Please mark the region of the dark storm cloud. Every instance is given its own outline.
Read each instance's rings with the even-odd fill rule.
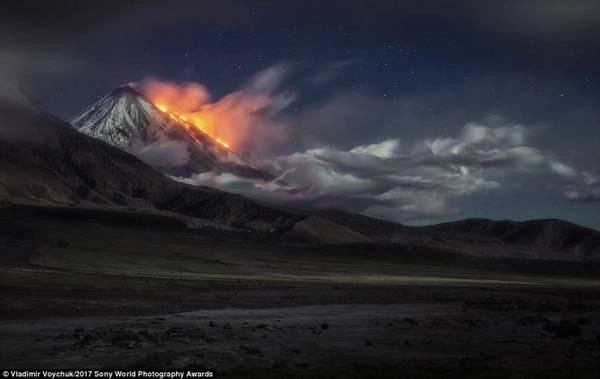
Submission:
[[[23,0],[5,5],[0,19],[3,23],[3,29],[11,31],[9,35],[4,35],[3,39],[35,36],[48,41],[60,37],[78,37],[72,33],[83,33],[86,37],[90,33],[102,32],[108,34],[126,31],[142,32],[159,24],[191,20],[208,23],[216,23],[247,18],[251,10],[245,1],[234,1],[206,2],[176,0],[172,1],[152,0],[142,1],[138,0],[126,1],[105,0],[100,2],[72,0],[44,1]]]
[[[600,3],[595,0],[576,0],[572,1],[556,0],[507,0],[501,1],[491,0],[469,1],[426,0],[424,1],[388,1],[378,2],[376,7],[367,1],[342,2],[338,1],[325,1],[343,13],[356,17],[375,17],[380,20],[389,20],[401,17],[429,16],[439,19],[454,19],[490,33],[508,33],[516,40],[531,45],[542,43],[547,46],[564,47],[569,48],[596,45],[600,40]],[[523,38],[532,38],[524,42]]]
[[[561,0],[540,0],[520,1],[516,0],[503,2],[491,1],[476,2],[473,8],[475,12],[470,17],[479,20],[482,27],[492,30],[497,29],[525,34],[537,38],[544,38],[553,37],[555,43],[570,43],[574,42],[579,45],[598,42],[600,29],[600,3],[594,0],[565,1]]]
[[[56,120],[49,115],[43,105],[38,101],[13,84],[0,80],[0,142],[8,141],[12,143],[45,144],[53,139],[52,128],[39,128],[40,120],[45,123]]]
[[[600,3],[592,0],[562,1],[558,0],[456,1],[378,1],[376,6],[367,1],[308,0],[289,3],[270,1],[111,1],[30,1],[4,3],[0,19],[0,68],[4,73],[60,75],[91,64],[84,51],[92,46],[99,48],[110,45],[116,39],[132,39],[146,32],[167,26],[192,24],[197,25],[253,25],[286,18],[297,25],[319,18],[329,25],[345,24],[365,33],[375,29],[382,39],[429,32],[409,23],[415,18],[424,18],[432,23],[429,33],[440,36],[428,41],[439,49],[447,46],[444,31],[449,25],[436,29],[439,19],[498,37],[510,40],[514,48],[521,46],[527,51],[533,50],[545,57],[585,48],[589,58],[596,60],[599,54],[591,49],[600,46]],[[332,72],[323,75],[336,75]]]
[[[192,22],[200,24],[216,24],[228,22],[241,22],[253,12],[243,1],[216,2],[180,1],[115,1],[109,0],[100,2],[63,0],[59,1],[25,1],[4,4],[0,17],[0,78],[25,80],[35,75],[54,77],[85,73],[92,69],[100,69],[87,56],[90,49],[100,50],[109,49],[115,41],[131,39],[148,31],[165,25],[182,24]]]

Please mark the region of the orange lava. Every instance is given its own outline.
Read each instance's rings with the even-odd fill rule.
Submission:
[[[177,114],[164,104],[156,104],[155,106],[162,112],[170,118],[187,128],[194,127],[200,130],[225,148],[229,149],[230,147],[229,143],[225,141],[222,137],[216,134],[206,118],[194,113],[189,113],[186,115],[181,114]]]

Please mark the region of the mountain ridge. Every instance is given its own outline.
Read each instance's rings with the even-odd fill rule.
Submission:
[[[311,210],[303,211],[260,202],[207,187],[197,187],[174,181],[134,156],[107,143],[83,134],[41,108],[30,108],[0,101],[0,200],[7,204],[29,204],[39,206],[116,209],[122,211],[143,210],[191,218],[230,230],[246,231],[249,235],[260,234],[277,241],[321,243],[364,244],[394,244],[406,246],[429,246],[468,255],[496,257],[511,257],[535,259],[600,260],[600,232],[560,220],[498,221],[483,219],[472,219],[421,227],[409,226],[336,210]]]

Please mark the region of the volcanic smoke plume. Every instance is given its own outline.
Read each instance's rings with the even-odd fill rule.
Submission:
[[[163,111],[175,116],[196,126],[229,148],[249,158],[257,158],[272,151],[285,142],[287,135],[287,128],[284,122],[278,120],[277,115],[293,101],[294,95],[278,92],[279,85],[285,74],[285,68],[280,65],[276,65],[257,74],[241,89],[214,101],[206,88],[200,84],[191,82],[178,84],[154,79],[147,79],[137,85],[138,89],[146,95],[150,101]]]

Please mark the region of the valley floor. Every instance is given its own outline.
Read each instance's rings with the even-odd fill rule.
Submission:
[[[250,287],[214,283],[201,290],[169,292],[87,291],[6,289],[2,291],[0,346],[2,366],[16,368],[178,368],[215,369],[218,377],[568,377],[596,377],[600,363],[600,292],[592,290],[470,286],[466,287],[314,285]]]
[[[436,251],[399,249],[377,246],[305,246],[227,239],[225,235],[186,230],[155,218],[141,225],[135,218],[82,217],[0,212],[0,364],[1,368],[167,368],[214,369],[218,377],[274,378],[453,377],[468,378],[597,377],[600,367],[600,283],[594,265],[559,262],[492,260],[443,255]]]

